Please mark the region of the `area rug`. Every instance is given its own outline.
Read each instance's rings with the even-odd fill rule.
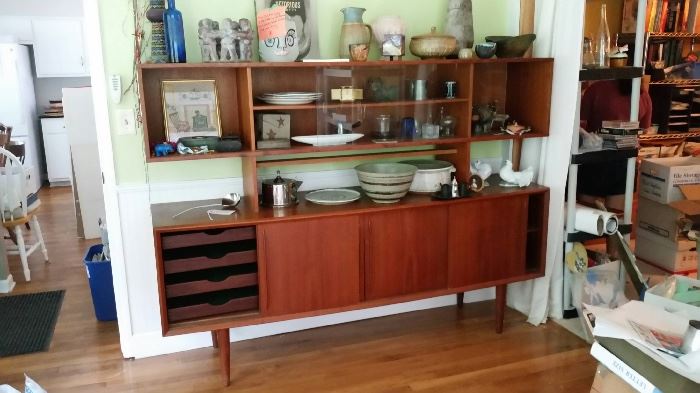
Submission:
[[[58,291],[44,292],[0,297],[0,357],[4,357],[48,350],[51,342],[65,292],[63,289]]]

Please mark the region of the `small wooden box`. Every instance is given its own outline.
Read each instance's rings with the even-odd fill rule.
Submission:
[[[257,113],[255,122],[256,132],[258,136],[258,140],[290,140],[291,119],[291,115],[287,113]]]
[[[344,86],[338,89],[331,89],[331,96],[332,100],[337,100],[343,102],[351,102],[357,100],[363,100],[363,89],[355,89],[350,86]]]

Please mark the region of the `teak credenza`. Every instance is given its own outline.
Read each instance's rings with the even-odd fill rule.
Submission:
[[[470,144],[481,141],[514,139],[514,157],[524,138],[548,136],[553,59],[493,59],[489,60],[439,60],[353,63],[145,64],[139,67],[145,146],[165,140],[160,85],[163,80],[212,79],[217,83],[223,135],[240,135],[244,147],[241,152],[191,156],[148,157],[151,164],[180,160],[240,157],[245,195],[235,215],[209,220],[203,209],[172,217],[187,208],[219,201],[180,202],[152,206],[162,328],[164,336],[211,331],[214,344],[220,351],[222,376],[227,385],[230,378],[229,328],[273,322],[379,306],[457,293],[460,306],[465,291],[496,286],[496,331],[502,332],[506,284],[544,276],[549,189],[536,185],[523,188],[500,187],[496,177],[482,193],[460,200],[436,201],[425,195],[409,195],[397,204],[380,205],[364,197],[358,202],[340,206],[321,206],[307,203],[302,192],[298,206],[282,209],[259,207],[257,169],[356,160],[431,156],[454,163],[460,182],[468,177]],[[459,121],[454,137],[427,140],[405,140],[390,144],[372,143],[370,121],[354,131],[367,135],[353,144],[318,148],[294,143],[289,149],[257,150],[254,122],[256,112],[281,111],[292,114],[291,136],[316,134],[328,112],[356,114],[360,111],[367,119],[388,111],[395,118],[434,115],[443,106]],[[407,101],[402,89],[399,101],[339,103],[328,101],[303,105],[269,106],[253,98],[263,93],[278,91],[321,91],[330,96],[330,90],[348,82],[327,77],[342,71],[354,86],[362,87],[373,77],[397,78],[398,84],[419,77],[430,81],[427,101]],[[504,135],[471,135],[472,105],[495,102],[501,112],[534,129],[523,137]],[[446,80],[457,80],[459,88],[456,99],[440,98],[440,84]]]

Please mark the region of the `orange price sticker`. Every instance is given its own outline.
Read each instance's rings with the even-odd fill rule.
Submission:
[[[286,6],[280,6],[261,10],[257,15],[257,27],[260,40],[265,40],[286,35]]]

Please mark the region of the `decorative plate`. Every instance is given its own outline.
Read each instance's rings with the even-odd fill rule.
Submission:
[[[321,190],[313,191],[306,194],[305,199],[310,202],[322,205],[340,205],[350,203],[360,199],[361,195],[358,191],[347,189],[323,189]]]

